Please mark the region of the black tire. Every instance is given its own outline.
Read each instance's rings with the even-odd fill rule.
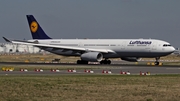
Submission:
[[[81,60],[77,60],[77,64],[88,64],[88,61]]]
[[[81,64],[81,60],[77,60],[77,64]]]
[[[107,60],[107,64],[111,64],[111,61],[109,60]]]
[[[155,62],[155,65],[159,65],[159,62]]]
[[[100,61],[100,64],[111,64],[111,61],[109,60],[104,60]]]
[[[104,60],[103,60],[99,62],[101,63],[99,64],[104,64]]]

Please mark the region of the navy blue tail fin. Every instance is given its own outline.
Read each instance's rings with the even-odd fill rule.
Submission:
[[[26,15],[29,25],[29,26],[32,36],[33,39],[52,39],[47,35],[46,34],[36,20],[33,15]]]

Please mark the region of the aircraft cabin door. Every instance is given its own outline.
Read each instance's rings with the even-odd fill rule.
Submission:
[[[78,46],[80,47],[83,47],[83,43],[81,42],[80,41]]]
[[[126,42],[124,40],[121,44],[121,50],[125,50],[125,46]]]
[[[152,45],[152,50],[157,50],[157,43],[155,41]]]

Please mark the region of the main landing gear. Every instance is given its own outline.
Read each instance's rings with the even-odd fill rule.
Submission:
[[[156,57],[155,60],[156,58],[155,65],[159,65],[159,63],[160,57]]]
[[[100,64],[111,64],[111,61],[107,59],[100,61]],[[88,61],[81,60],[77,60],[77,64],[88,64]]]
[[[88,61],[81,60],[77,60],[77,64],[88,64]]]
[[[111,61],[107,59],[100,61],[100,64],[111,64]]]

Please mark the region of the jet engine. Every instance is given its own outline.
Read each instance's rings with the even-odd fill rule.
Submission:
[[[103,57],[102,53],[96,52],[88,52],[81,55],[81,60],[83,60],[93,62],[98,62],[102,60],[103,58]]]
[[[137,62],[141,59],[140,58],[134,57],[122,57],[121,59],[126,61],[133,62]]]

